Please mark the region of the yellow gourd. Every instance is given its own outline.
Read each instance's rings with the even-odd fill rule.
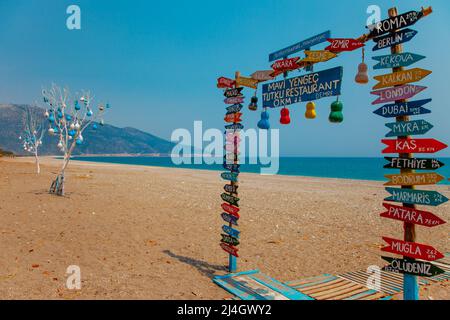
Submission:
[[[316,117],[315,103],[313,102],[309,102],[306,104],[306,108],[305,117],[308,119],[315,119]]]

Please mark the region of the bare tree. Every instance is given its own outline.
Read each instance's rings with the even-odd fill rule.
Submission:
[[[92,105],[93,98],[90,93],[85,91],[72,97],[68,89],[59,87],[53,84],[49,90],[42,91],[44,101],[48,106],[45,115],[50,125],[48,130],[48,134],[58,137],[58,142],[57,146],[64,156],[61,171],[53,182],[50,188],[50,193],[62,196],[64,195],[65,171],[69,163],[72,154],[76,146],[82,145],[84,141],[83,134],[84,130],[92,124],[95,131],[98,128],[97,123],[98,120],[100,125],[104,125],[104,121],[102,117],[107,109],[109,108],[109,104],[104,105],[100,104],[94,112]]]
[[[45,128],[44,123],[42,120],[42,116],[39,112],[39,108],[28,107],[25,114],[23,124],[24,122],[24,131],[23,135],[18,138],[22,142],[24,150],[34,155],[35,159],[36,167],[37,174],[40,174],[40,164],[38,151],[40,146],[42,145],[42,140],[45,132]]]

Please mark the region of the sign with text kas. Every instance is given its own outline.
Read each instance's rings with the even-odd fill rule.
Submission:
[[[263,103],[264,107],[276,108],[293,104],[304,101],[312,101],[327,97],[340,95],[343,71],[343,67],[334,68],[318,72],[316,72],[263,85]]]

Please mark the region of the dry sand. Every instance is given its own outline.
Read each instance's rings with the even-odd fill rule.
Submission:
[[[0,159],[0,299],[222,299],[231,296],[210,281],[214,275],[224,274],[227,257],[218,245],[222,223],[220,203],[223,185],[218,172],[177,169],[71,162],[67,176],[66,197],[56,197],[46,193],[60,162],[46,157],[40,176],[35,175],[32,159],[19,159]],[[362,270],[373,264],[384,265],[380,258],[383,235],[402,239],[402,223],[380,217],[382,199],[387,195],[379,182],[242,174],[240,187],[241,209],[241,238],[239,270],[257,269],[283,282],[320,274]],[[418,227],[418,242],[433,245],[442,252],[450,251],[448,239],[449,229],[448,224],[433,228]],[[66,270],[69,265],[81,266],[82,290],[74,291],[65,288]],[[450,299],[448,283],[434,285],[420,291],[423,298]],[[450,216],[448,203],[431,210],[448,222]],[[433,187],[450,198],[449,186]]]

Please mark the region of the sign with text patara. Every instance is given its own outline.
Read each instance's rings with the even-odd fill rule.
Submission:
[[[317,100],[321,98],[340,95],[343,71],[343,67],[336,67],[325,71],[316,72],[263,85],[263,103],[264,107],[277,108],[305,101],[310,101]]]

